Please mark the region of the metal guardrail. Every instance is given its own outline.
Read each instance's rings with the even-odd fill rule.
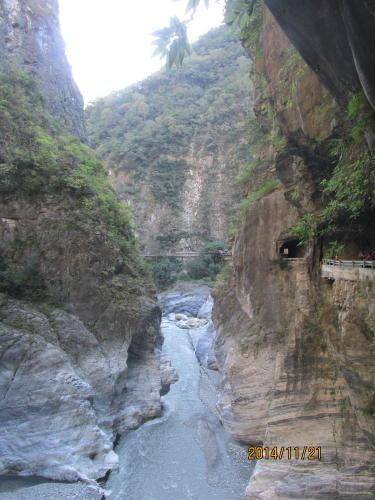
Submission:
[[[339,260],[327,259],[323,259],[323,261],[322,261],[324,265],[329,265],[338,267],[349,268],[360,268],[375,269],[375,261],[369,261],[363,260],[359,261],[353,260]]]

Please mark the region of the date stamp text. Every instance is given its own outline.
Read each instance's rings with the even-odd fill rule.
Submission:
[[[308,460],[310,461],[321,460],[322,452],[321,447],[308,446],[298,447],[288,447],[278,446],[272,447],[253,446],[248,448],[248,461],[257,460]]]

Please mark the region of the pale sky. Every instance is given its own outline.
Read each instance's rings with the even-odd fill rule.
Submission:
[[[161,68],[164,63],[157,57],[153,57],[152,32],[169,25],[170,18],[175,15],[186,20],[185,8],[188,0],[59,0],[60,8],[60,19],[68,57],[76,81],[84,97],[86,103],[98,97],[104,96],[115,90],[121,89],[146,77]],[[194,20],[189,26],[189,37],[192,42],[213,27],[221,25],[223,17],[222,3],[212,0],[208,10],[202,5],[197,12]]]

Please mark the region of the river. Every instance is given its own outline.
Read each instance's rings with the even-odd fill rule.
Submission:
[[[120,469],[111,474],[105,486],[106,491],[111,491],[110,500],[239,500],[244,498],[244,493],[251,474],[251,465],[246,459],[246,448],[234,442],[224,430],[217,415],[215,405],[219,380],[218,372],[207,368],[207,354],[214,331],[210,318],[210,306],[206,307],[204,319],[194,319],[200,307],[210,294],[204,289],[193,290],[184,295],[175,292],[165,296],[162,301],[167,313],[162,322],[162,328],[165,339],[163,349],[164,353],[178,373],[179,379],[163,398],[164,412],[162,417],[148,422],[120,439],[115,452],[119,455]],[[0,500],[63,500],[67,499],[100,500],[101,494],[81,484],[56,483],[34,478],[0,478]],[[176,315],[180,310],[189,317]],[[168,307],[175,312],[168,315]],[[180,316],[184,321],[177,321]]]
[[[112,491],[110,500],[242,500],[251,472],[245,448],[233,442],[223,428],[215,412],[216,388],[217,373],[200,366],[194,351],[192,339],[204,335],[206,327],[190,330],[179,328],[175,322],[164,318],[162,325],[165,340],[163,348],[166,356],[170,359],[179,376],[178,382],[172,386],[169,393],[164,397],[165,413],[162,418],[148,422],[137,430],[123,437],[116,450],[120,458],[120,472],[112,474],[107,484],[107,488]]]

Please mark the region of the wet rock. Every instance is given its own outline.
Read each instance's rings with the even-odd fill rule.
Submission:
[[[216,331],[212,321],[210,321],[197,338],[195,342],[195,349],[196,355],[201,365],[208,368],[213,370],[217,370],[217,366],[216,361],[214,350],[214,343],[216,336]]]
[[[212,318],[212,314],[214,302],[212,296],[210,295],[202,305],[198,313],[198,318],[203,318],[209,320]]]
[[[187,314],[194,316],[198,316],[199,311],[209,298],[210,297],[211,289],[207,286],[185,285],[181,285],[177,290],[165,292],[159,295],[159,300],[165,315],[172,313]]]
[[[34,307],[1,295],[0,311],[0,474],[24,474],[41,476],[57,480],[75,481],[100,478],[118,465],[117,455],[113,451],[114,434],[139,426],[145,420],[161,415],[162,408],[160,397],[178,377],[167,360],[162,359],[158,349],[149,349],[146,342],[142,343],[143,350],[138,347],[136,362],[131,352],[127,363],[114,356],[109,345],[100,344],[95,335],[75,316],[59,309],[49,311],[48,316]]]
[[[177,321],[186,321],[188,320],[188,316],[187,316],[183,314],[175,314],[174,316],[174,320]]]

